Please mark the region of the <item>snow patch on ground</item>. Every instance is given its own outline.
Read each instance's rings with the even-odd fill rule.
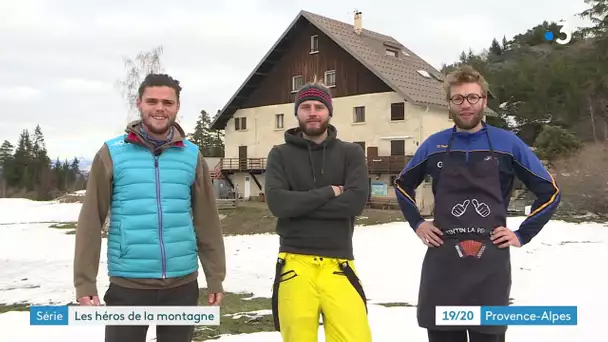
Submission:
[[[602,341],[603,308],[608,306],[602,264],[602,260],[608,260],[608,230],[605,225],[593,223],[579,224],[551,221],[533,242],[523,248],[512,250],[513,280],[512,295],[515,305],[579,305],[579,325],[572,327],[513,326],[509,328],[508,339],[515,341]],[[62,230],[49,228],[50,223],[29,223],[34,222],[68,222],[77,220],[81,204],[73,203],[38,202],[16,199],[0,199],[0,304],[22,303],[41,304],[73,303],[72,264],[75,237]],[[415,307],[402,306],[386,307],[374,303],[399,303],[416,304],[420,269],[425,249],[406,223],[396,222],[377,226],[357,227],[354,238],[356,266],[370,300],[369,315],[375,341],[425,341],[425,331],[417,326]],[[278,236],[271,234],[226,237],[228,271],[225,289],[231,292],[246,292],[261,297],[270,297],[278,242]],[[29,314],[25,312],[11,312],[0,315],[1,340],[26,342],[53,341],[81,341],[85,335],[88,342],[104,341],[103,327],[43,327],[29,326]],[[276,332],[221,337],[220,342],[281,342],[280,335]],[[105,239],[102,248],[98,286],[101,296],[107,290]],[[524,218],[509,218],[508,225],[515,229]],[[270,313],[266,311],[242,314],[248,317]],[[152,326],[148,333],[148,340],[152,340],[155,334]],[[320,342],[324,341],[323,328],[319,328]],[[205,280],[201,274],[200,285],[205,286]]]

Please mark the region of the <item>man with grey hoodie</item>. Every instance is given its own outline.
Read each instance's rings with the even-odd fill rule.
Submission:
[[[358,145],[337,139],[337,129],[329,123],[333,110],[332,99],[329,89],[320,84],[306,84],[296,95],[295,113],[300,126],[286,131],[284,144],[276,146],[270,151],[267,162],[265,191],[269,208],[277,218],[277,232],[280,237],[280,245],[273,291],[273,312],[276,330],[280,330],[284,341],[317,341],[319,318],[321,312],[327,341],[371,342],[371,332],[367,317],[366,298],[355,269],[352,241],[355,217],[361,214],[367,201],[369,192],[368,170],[364,152]]]

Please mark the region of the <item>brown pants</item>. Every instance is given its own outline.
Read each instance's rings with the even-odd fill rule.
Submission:
[[[104,300],[107,306],[194,306],[198,304],[199,292],[198,283],[196,280],[188,284],[174,288],[159,290],[146,290],[121,287],[111,283],[104,297]],[[106,326],[105,333],[105,342],[145,342],[148,328],[148,326]],[[194,330],[194,326],[156,326],[157,342],[191,342]]]

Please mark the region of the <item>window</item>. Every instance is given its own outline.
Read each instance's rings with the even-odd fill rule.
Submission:
[[[312,35],[310,39],[310,54],[319,52],[319,39],[318,35]]]
[[[353,120],[354,123],[360,123],[365,122],[365,107],[361,106],[357,106],[359,107],[354,107]]]
[[[365,142],[363,141],[359,141],[357,142],[353,142],[354,144],[358,144],[363,150],[365,153]]]
[[[235,125],[235,131],[243,131],[247,129],[246,118],[247,117],[238,117],[234,119]]]
[[[391,121],[405,120],[404,119],[404,102],[399,102],[401,103],[392,103],[391,106]]]
[[[391,156],[401,156],[405,155],[405,140],[391,140]]]
[[[276,114],[275,117],[275,128],[284,128],[284,114]]]
[[[334,87],[336,84],[336,74],[335,70],[329,70],[331,71],[326,71],[324,75],[324,82],[327,87]]]
[[[398,57],[398,51],[394,49],[388,48],[386,48],[386,54],[387,56]]]
[[[303,77],[302,75],[292,76],[292,92],[296,92],[304,85],[303,81]]]

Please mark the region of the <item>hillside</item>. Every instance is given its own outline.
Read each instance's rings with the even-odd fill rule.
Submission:
[[[493,123],[516,131],[529,145],[534,146],[537,138],[546,126],[562,127],[582,142],[607,141],[608,137],[608,59],[608,39],[602,24],[598,24],[598,32],[593,35],[584,30],[574,32],[572,40],[566,45],[546,41],[545,36],[546,31],[558,32],[560,28],[556,23],[544,22],[508,40],[504,36],[500,44],[496,38],[491,42],[489,48],[477,53],[472,51],[462,52],[459,61],[453,64],[443,66],[443,72],[448,72],[463,64],[471,65],[483,74],[489,84],[492,95],[488,103],[499,115],[499,119],[491,119]]]

